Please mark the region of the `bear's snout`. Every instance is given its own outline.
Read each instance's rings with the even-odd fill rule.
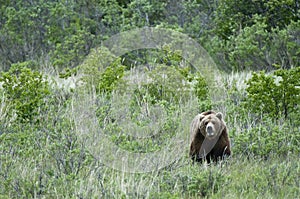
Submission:
[[[207,136],[212,137],[214,136],[214,129],[212,125],[213,124],[208,124],[206,128]]]

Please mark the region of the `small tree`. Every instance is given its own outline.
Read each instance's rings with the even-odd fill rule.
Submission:
[[[258,73],[254,72],[252,78],[247,81],[248,86],[246,90],[248,96],[246,100],[245,106],[251,110],[255,113],[261,113],[269,115],[272,118],[277,119],[281,116],[284,116],[285,119],[289,118],[289,114],[299,112],[300,92],[300,67],[296,67],[289,70],[285,69],[279,69],[275,71],[271,74],[265,74],[265,72],[260,72]]]
[[[2,77],[0,77],[0,81],[3,85],[2,86],[6,95],[9,107],[12,109],[11,113],[15,112],[17,116],[17,120],[24,122],[32,121],[34,117],[38,115],[39,109],[45,105],[45,101],[44,98],[50,93],[49,88],[48,82],[43,78],[42,74],[37,71],[32,71],[28,66],[28,62],[13,64],[8,72],[2,72]]]

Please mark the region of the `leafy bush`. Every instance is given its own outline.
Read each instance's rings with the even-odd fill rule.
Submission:
[[[271,74],[265,74],[265,72],[260,72],[258,73],[254,72],[252,78],[247,81],[247,96],[246,100],[245,107],[246,108],[257,114],[264,114],[274,119],[278,119],[283,115],[285,119],[289,118],[290,114],[299,112],[300,106],[299,104],[300,100],[300,67],[296,67],[289,70],[287,69],[279,69],[275,71]]]
[[[110,66],[106,68],[104,72],[100,74],[100,78],[101,80],[96,88],[96,90],[100,91],[101,92],[105,92],[109,93],[113,91],[118,85],[121,81],[122,78],[124,74],[125,66],[122,66],[119,62],[118,64],[119,59]]]
[[[213,37],[208,39],[202,37],[205,46],[211,53],[220,67],[228,69],[240,71],[245,69],[248,70],[272,70],[272,64],[276,63],[281,65],[285,68],[290,68],[299,65],[299,43],[296,38],[299,33],[299,18],[295,9],[291,9],[298,7],[293,1],[269,1],[264,3],[260,2],[243,2],[223,0],[218,4],[213,21],[211,31],[208,31],[208,37]],[[268,12],[261,12],[261,10],[268,10]]]
[[[79,66],[79,70],[82,70],[84,76],[82,78],[83,82],[89,87],[91,86],[95,88],[97,93],[109,93],[113,91],[122,81],[122,77],[124,76],[125,68],[121,63],[120,58],[116,58],[113,54],[110,53],[108,49],[104,48],[98,48],[100,49],[95,49],[91,52],[83,63]]]
[[[199,111],[202,112],[208,110],[212,108],[212,102],[210,98],[210,93],[208,85],[206,81],[201,74],[197,73],[191,77],[191,81],[193,85],[193,91],[198,100],[199,107]]]
[[[162,101],[175,104],[187,102],[192,96],[197,98],[199,102],[200,109],[204,110],[211,106],[211,103],[209,97],[209,89],[206,81],[204,77],[198,72],[193,71],[192,66],[185,62],[182,56],[180,51],[172,51],[169,46],[166,45],[162,47],[162,51],[151,52],[154,57],[149,61],[148,65],[155,66],[155,69],[154,67],[144,71],[145,77],[141,83],[141,85],[139,85],[135,88],[134,93],[140,101],[145,100],[152,104],[160,103]]]
[[[148,99],[151,104],[154,104],[164,100],[171,103],[173,102],[177,104],[181,100],[187,99],[189,93],[188,86],[183,83],[185,79],[175,67],[169,66],[160,65],[155,68],[147,73],[148,77],[149,77],[150,81],[149,83],[143,83],[140,89],[136,89],[136,94],[140,96],[141,99],[148,94],[149,99]]]
[[[263,20],[256,16],[256,23],[249,27],[245,27],[241,32],[241,33],[236,36],[231,38],[229,48],[230,48],[229,53],[229,62],[233,65],[235,70],[254,69],[254,67],[260,68],[262,65],[267,67],[271,64],[266,62],[265,58],[265,54],[268,49],[266,48],[269,44],[269,33],[264,29],[268,26],[263,22],[260,21]]]
[[[238,110],[241,127],[239,129],[247,129],[234,136],[234,145],[236,153],[252,155],[264,157],[268,157],[273,154],[286,155],[290,153],[300,153],[297,146],[299,143],[299,137],[297,131],[299,124],[299,114],[300,90],[300,67],[289,69],[278,69],[271,73],[267,74],[263,71],[259,72],[253,72],[251,78],[247,81],[246,94],[239,97],[237,107],[233,108],[237,113]],[[233,132],[237,126],[233,127]]]
[[[32,71],[28,66],[28,62],[22,62],[24,63],[13,64],[8,72],[2,72],[2,76],[0,79],[3,88],[8,101],[8,105],[11,109],[11,115],[15,110],[17,120],[24,122],[32,122],[34,118],[38,115],[41,108],[46,104],[45,97],[50,94],[48,82],[43,78],[42,74],[37,71]]]
[[[153,105],[156,104],[165,103],[172,104],[176,105],[185,103],[189,101],[192,97],[197,98],[198,102],[198,107],[199,111],[203,111],[211,108],[212,103],[211,102],[209,94],[209,88],[204,78],[198,73],[193,73],[189,72],[189,68],[178,68],[174,66],[169,66],[159,65],[154,69],[146,73],[151,81],[149,82],[143,83],[134,90],[134,95],[137,101],[136,103],[140,102],[144,102],[149,103]]]
[[[57,70],[61,71],[65,67],[70,67],[72,68],[78,65],[83,59],[89,51],[91,40],[93,39],[93,35],[92,35],[86,30],[76,30],[75,33],[71,33],[71,35],[68,35],[61,39],[61,41],[55,41],[57,42],[54,50],[50,53],[53,64]],[[74,27],[69,28],[71,29],[77,29],[76,25],[75,23]],[[53,37],[56,39],[58,38]]]

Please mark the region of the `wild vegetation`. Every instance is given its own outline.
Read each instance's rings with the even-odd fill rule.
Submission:
[[[300,52],[300,11],[298,1],[279,1],[275,0],[247,1],[218,0],[176,1],[169,0],[157,1],[136,0],[66,1],[62,2],[37,0],[39,1],[2,1],[0,8],[0,66],[2,71],[0,78],[0,198],[243,198],[298,198],[300,194],[300,68],[299,64]],[[169,43],[158,49],[136,49],[118,57],[100,44],[115,34],[146,26],[156,28],[165,28],[188,35],[204,47],[216,63],[215,85],[211,85],[205,76],[186,60],[181,51],[172,51]],[[232,142],[233,155],[224,161],[213,164],[192,164],[188,157],[189,141],[189,125],[196,113],[211,109],[223,112]],[[136,159],[128,159],[128,165],[116,163],[129,154],[138,154],[143,158],[139,165]],[[150,160],[146,160],[147,154],[159,154],[154,163],[157,167],[149,167]],[[106,137],[99,137],[106,142],[99,150],[95,141],[100,131]],[[183,141],[173,144],[176,139]]]

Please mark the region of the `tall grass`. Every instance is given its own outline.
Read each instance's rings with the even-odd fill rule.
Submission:
[[[147,172],[130,173],[121,169],[117,170],[112,168],[102,161],[101,154],[96,154],[91,147],[86,145],[84,135],[88,136],[89,134],[77,134],[83,129],[98,129],[94,120],[89,124],[83,122],[76,123],[72,118],[80,117],[86,118],[94,116],[88,109],[84,109],[90,100],[96,104],[107,102],[105,96],[96,98],[90,92],[87,98],[76,98],[75,94],[70,91],[61,92],[57,87],[54,96],[57,103],[49,106],[48,111],[43,113],[40,126],[21,125],[11,125],[12,121],[4,120],[5,111],[1,108],[0,159],[0,198],[299,198],[300,192],[300,167],[299,154],[289,153],[285,156],[273,154],[267,159],[239,151],[238,152],[233,144],[233,156],[225,161],[210,165],[204,164],[191,164],[188,157],[189,141],[189,124],[196,112],[193,100],[175,107],[171,112],[167,112],[169,107],[160,107],[160,113],[153,107],[147,107],[156,122],[144,120],[147,127],[156,131],[158,135],[153,135],[143,139],[137,138],[133,135],[125,136],[123,130],[133,128],[128,125],[136,124],[136,117],[128,117],[130,110],[126,109],[130,100],[121,95],[116,95],[109,99],[111,106],[101,129],[105,129],[106,136],[111,138],[112,142],[124,150],[131,152],[151,152],[159,150],[171,151],[173,161],[169,164],[162,168],[153,169]],[[239,101],[245,87],[244,80],[250,74],[233,74],[222,76],[225,93],[224,100],[215,104],[215,109],[221,110],[225,115],[231,138],[255,126],[245,113],[237,113],[235,107]],[[185,141],[184,148],[173,150],[167,141],[177,134]],[[143,109],[136,111],[139,119],[147,118]],[[116,119],[125,120],[115,127],[111,121]],[[85,106],[79,110],[73,107],[78,103]],[[142,126],[136,125],[134,130],[143,130]],[[4,107],[6,101],[2,101],[0,107]],[[163,129],[153,125],[164,125]],[[171,135],[161,132],[164,130]],[[180,155],[176,158],[176,152]]]

